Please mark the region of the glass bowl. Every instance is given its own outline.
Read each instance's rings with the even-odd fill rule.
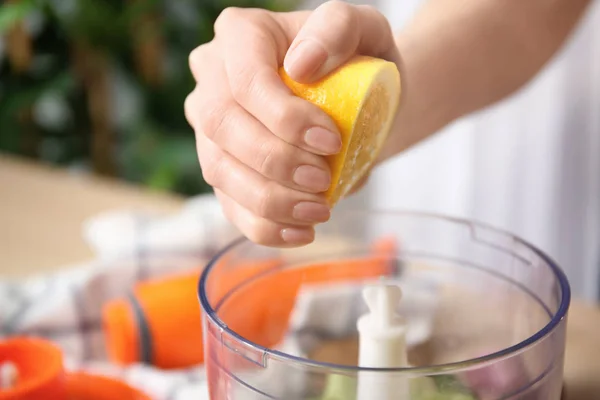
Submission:
[[[240,238],[221,251],[204,270],[199,285],[199,298],[203,312],[205,360],[211,400],[291,399],[332,400],[474,400],[526,399],[557,400],[561,398],[567,313],[570,302],[570,286],[562,270],[543,252],[515,236],[476,222],[424,213],[365,210],[335,213],[331,221],[318,227],[315,243],[295,249],[268,248]],[[403,293],[397,311],[406,323],[407,366],[400,368],[367,368],[358,366],[359,341],[356,322],[367,310],[362,294],[364,286],[382,283],[398,285]],[[382,384],[367,397],[357,389],[361,379],[377,379]],[[407,389],[403,394],[392,388],[399,382]]]

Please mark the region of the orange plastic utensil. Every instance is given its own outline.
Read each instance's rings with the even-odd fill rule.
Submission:
[[[103,311],[104,332],[107,351],[111,360],[116,363],[126,365],[139,361],[165,369],[183,368],[203,363],[204,357],[201,314],[197,292],[200,271],[183,275],[177,275],[141,283],[135,287],[131,296],[115,300],[106,304]],[[281,260],[270,259],[243,263],[241,267],[228,271],[210,285],[209,298],[220,299],[230,290],[245,280],[248,276],[281,264]]]
[[[16,337],[0,342],[0,364],[8,362],[15,366],[18,374],[16,385],[8,389],[0,390],[0,400],[151,400],[151,398],[121,381],[107,377],[79,372],[65,372],[63,364],[63,358],[61,350],[51,342],[43,339],[24,337]]]
[[[16,383],[13,387],[4,390],[0,389],[0,400],[38,400],[42,399],[55,400],[66,400],[65,373],[63,366],[63,358],[60,349],[50,342],[41,339],[25,337],[16,337],[0,342],[0,364],[7,362],[12,363],[16,368],[18,375]]]
[[[84,373],[82,372],[75,372],[67,375],[67,382],[68,400],[152,400],[149,396],[138,390],[133,388],[122,381],[103,376]]]

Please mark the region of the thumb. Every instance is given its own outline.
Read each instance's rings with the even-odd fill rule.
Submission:
[[[318,8],[310,15],[296,36],[289,49],[284,60],[284,67],[288,75],[293,79],[299,82],[309,82],[318,80],[346,62],[355,54],[367,55],[384,58],[390,61],[397,61],[397,50],[390,26],[386,18],[375,9],[369,6],[356,6],[340,1],[329,1]]]

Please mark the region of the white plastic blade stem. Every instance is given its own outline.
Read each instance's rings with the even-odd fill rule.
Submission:
[[[363,296],[370,312],[358,319],[357,326],[359,334],[359,366],[370,368],[408,368],[406,344],[406,328],[403,321],[395,312],[403,293],[397,285],[380,284],[367,287],[363,290]],[[393,373],[378,371],[362,371],[359,375],[357,400],[409,400],[409,389],[408,380]]]

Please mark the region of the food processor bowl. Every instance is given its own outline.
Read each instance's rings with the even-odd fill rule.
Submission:
[[[315,243],[301,248],[285,249],[263,247],[241,237],[221,251],[204,270],[199,285],[199,298],[203,312],[205,360],[211,400],[293,399],[330,400],[497,400],[506,399],[557,400],[561,398],[567,312],[570,302],[569,284],[562,270],[543,252],[515,236],[476,222],[424,213],[365,210],[336,212],[329,222],[318,227]],[[407,364],[399,369],[359,366],[360,337],[356,322],[368,311],[362,294],[364,287],[381,284],[396,285],[403,291],[396,311],[405,323],[405,347]],[[370,395],[358,389],[368,379],[377,383]],[[406,391],[398,391],[398,382]]]

